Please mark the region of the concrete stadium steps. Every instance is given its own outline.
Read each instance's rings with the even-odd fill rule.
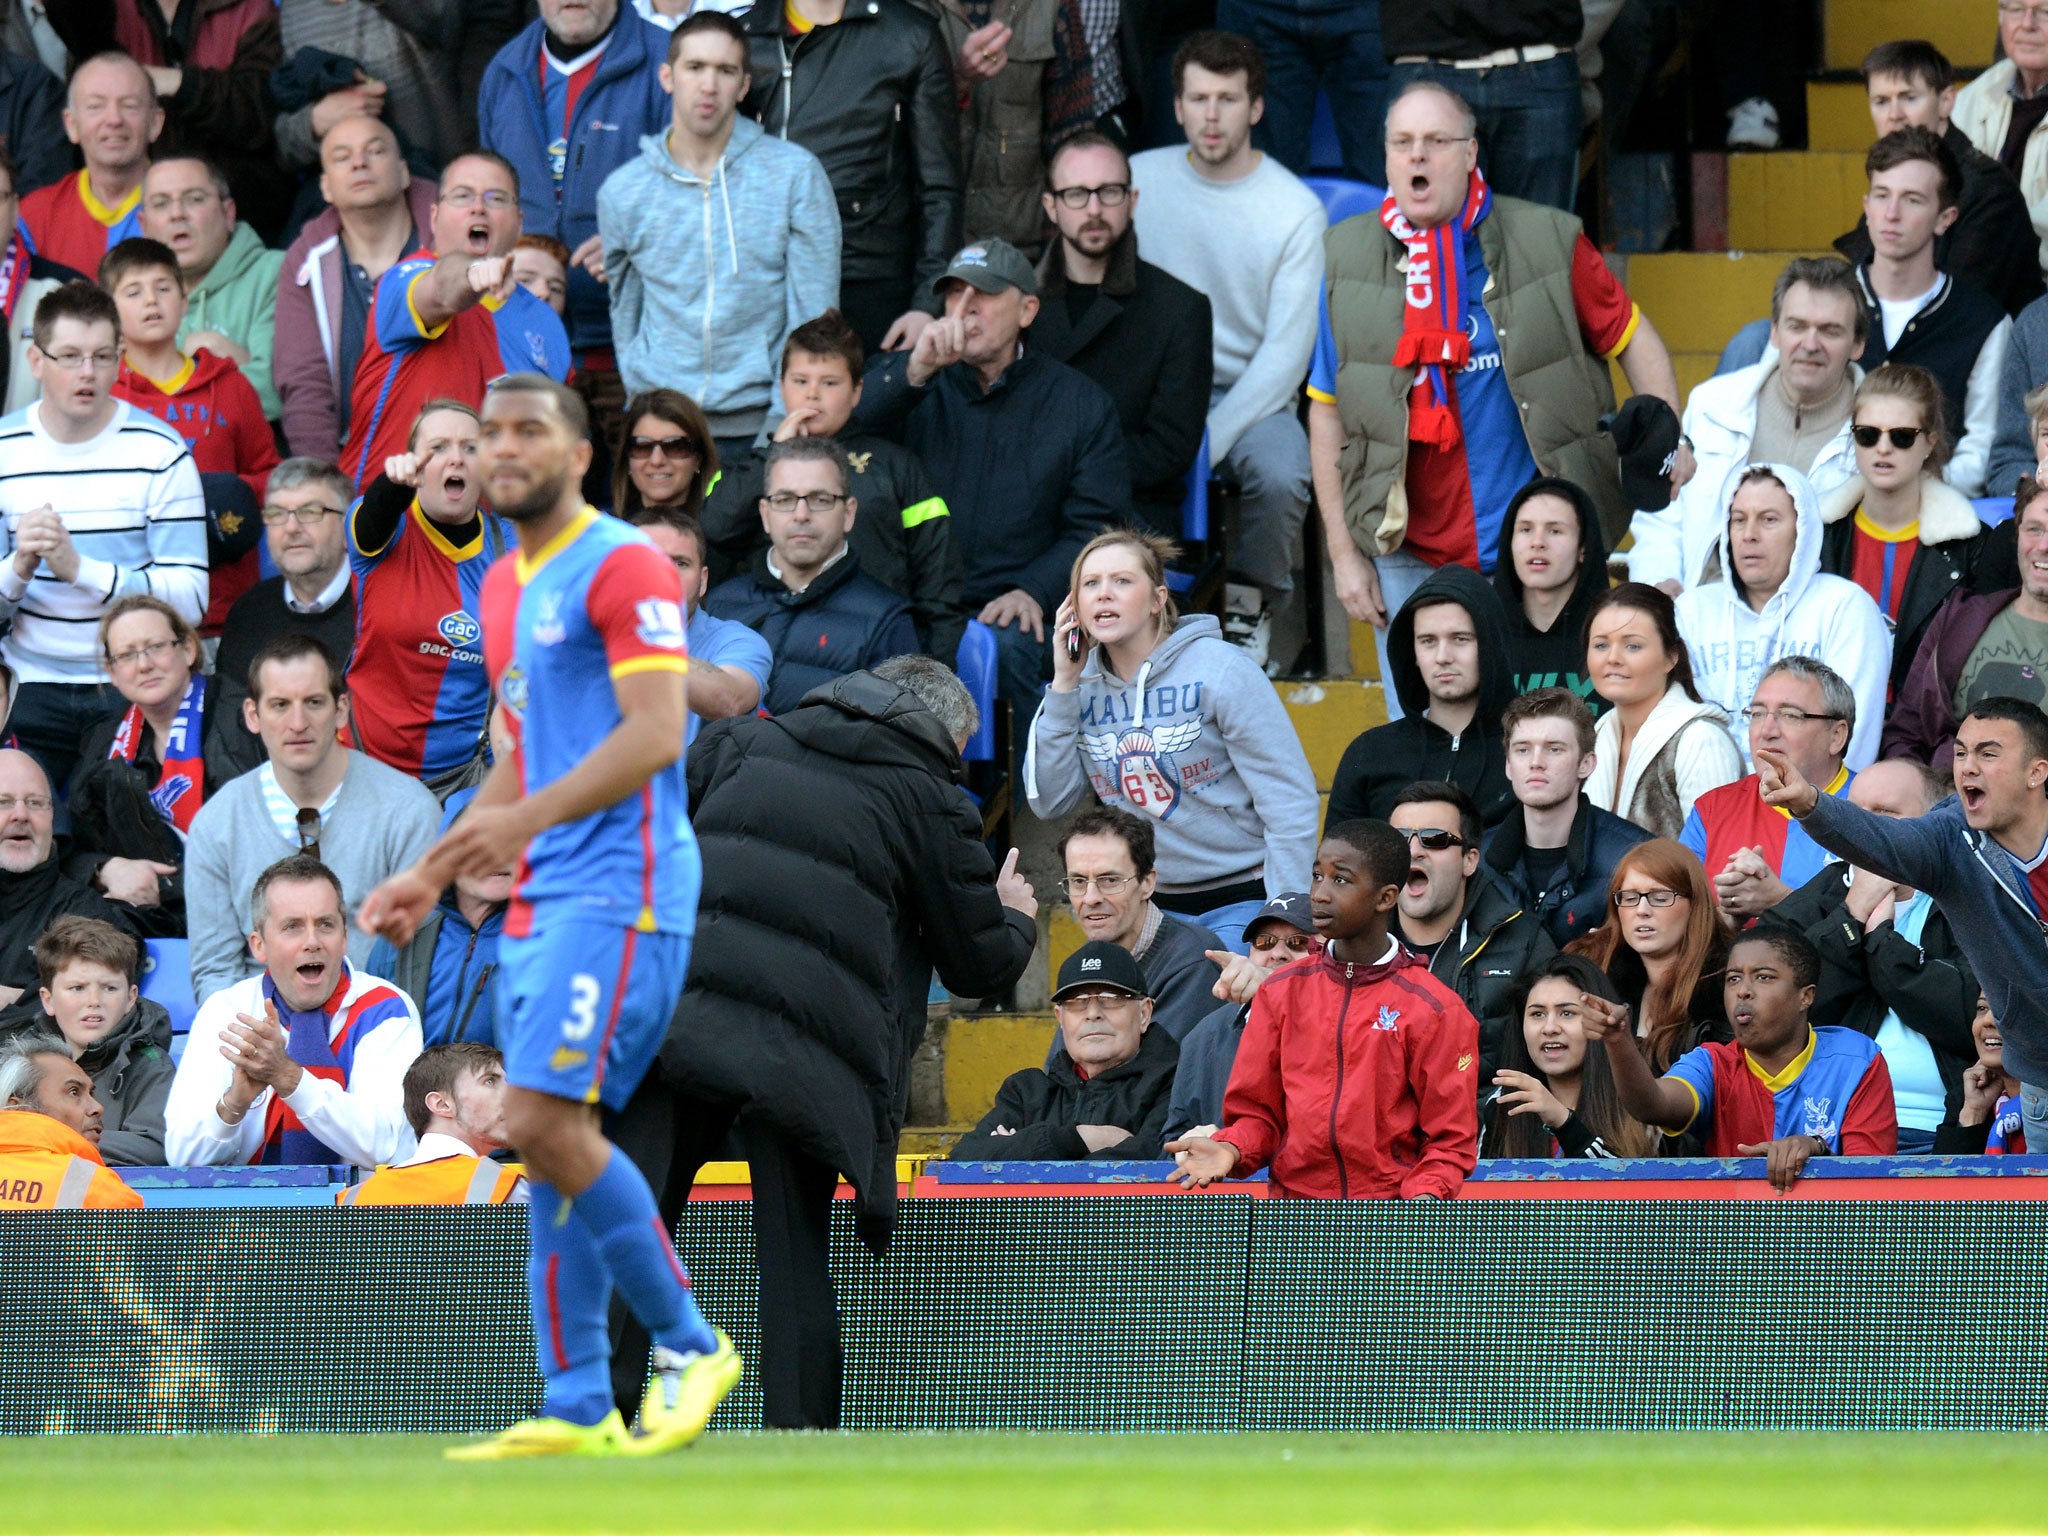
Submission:
[[[1872,126],[1865,89],[1859,78],[1809,80],[1805,90],[1808,128],[1808,147],[1813,151],[1863,154],[1872,141]]]
[[[1824,65],[1830,69],[1855,69],[1869,50],[1881,43],[1902,38],[1924,38],[1934,43],[1959,68],[1978,69],[1990,65],[1998,29],[1995,0],[1826,0]]]
[[[1770,252],[1829,249],[1833,240],[1856,225],[1866,184],[1863,168],[1864,149],[1849,152],[1808,151],[1729,154],[1728,159],[1728,239],[1731,249]]]

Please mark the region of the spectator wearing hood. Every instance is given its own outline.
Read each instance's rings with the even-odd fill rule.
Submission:
[[[1227,944],[1270,897],[1307,887],[1318,809],[1314,774],[1275,690],[1256,662],[1225,640],[1211,615],[1178,616],[1164,575],[1174,547],[1155,534],[1119,529],[1093,539],[1075,562],[1070,590],[1054,618],[1054,679],[1031,725],[1025,761],[1025,790],[1035,815],[1048,819],[1064,815],[1090,796],[1152,820],[1160,875],[1156,904],[1206,923]]]
[[[1521,694],[1552,687],[1567,687],[1599,715],[1610,706],[1597,692],[1585,665],[1584,622],[1595,600],[1608,586],[1607,551],[1594,500],[1572,480],[1545,476],[1528,481],[1510,500],[1503,518],[1493,583],[1506,617],[1506,634],[1515,693]]]
[[[1515,803],[1506,775],[1500,728],[1501,713],[1515,690],[1501,602],[1481,575],[1455,563],[1433,570],[1396,614],[1387,632],[1391,677],[1404,715],[1363,733],[1347,747],[1333,777],[1325,823],[1327,828],[1360,818],[1385,819],[1402,787],[1418,780],[1447,780],[1472,797],[1486,826],[1496,825]]]
[[[1786,463],[1751,465],[1732,478],[1717,554],[1726,579],[1688,589],[1676,602],[1677,623],[1689,650],[1700,694],[1732,715],[1747,709],[1767,668],[1782,655],[1804,655],[1839,662],[1856,699],[1858,718],[1845,757],[1852,771],[1876,759],[1891,666],[1891,636],[1873,598],[1853,582],[1821,572],[1822,527],[1818,495],[1807,477]]]
[[[515,871],[511,864],[479,876],[459,875],[402,950],[381,937],[369,954],[367,970],[386,979],[413,999],[420,1015],[424,1045],[429,1048],[452,1042],[479,1042],[487,1047],[496,1043],[493,977],[497,968],[497,951]],[[439,828],[444,835],[475,795],[475,788],[464,788],[449,797]],[[496,750],[502,755],[509,743],[501,740]]]
[[[1485,866],[1547,930],[1559,946],[1599,927],[1606,914],[1610,877],[1622,854],[1651,835],[1644,829],[1594,805],[1581,788],[1595,767],[1595,720],[1589,707],[1568,688],[1548,687],[1514,697],[1502,715],[1506,770],[1517,804],[1484,839]]]
[[[723,451],[749,446],[770,415],[784,343],[796,327],[838,303],[841,225],[831,186],[816,156],[735,114],[748,83],[746,36],[737,21],[717,11],[698,11],[672,32],[659,78],[673,96],[671,125],[640,138],[640,154],[609,176],[597,196],[597,212],[619,373],[625,390],[634,394],[666,384],[684,387],[703,410]],[[694,111],[692,81],[737,62],[739,73],[720,84],[714,111],[706,118]]]

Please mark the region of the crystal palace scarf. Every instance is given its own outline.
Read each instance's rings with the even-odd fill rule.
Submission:
[[[163,748],[160,778],[149,796],[157,811],[184,836],[202,803],[204,781],[202,723],[206,681],[202,674],[193,675]],[[131,705],[117,730],[108,757],[134,763],[147,728],[140,706]]]
[[[1391,192],[1378,214],[1382,223],[1403,245],[1407,254],[1403,335],[1393,356],[1393,366],[1417,368],[1409,400],[1409,440],[1447,450],[1460,442],[1460,424],[1450,398],[1450,376],[1470,359],[1470,339],[1464,328],[1467,277],[1466,234],[1489,214],[1492,194],[1475,168],[1462,211],[1449,223],[1419,231],[1401,214]]]

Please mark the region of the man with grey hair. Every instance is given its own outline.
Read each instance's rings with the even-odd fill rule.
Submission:
[[[148,71],[126,54],[112,49],[80,62],[69,79],[62,116],[66,136],[79,148],[84,167],[56,182],[28,193],[20,198],[19,217],[38,255],[80,273],[96,273],[101,259],[119,241],[139,233],[140,187],[148,166],[150,146],[164,129],[165,114]]]
[[[1699,796],[1679,837],[1701,860],[1714,880],[1718,904],[1740,925],[1779,905],[1834,858],[1806,835],[1800,823],[1763,804],[1758,774],[1752,775]],[[1828,665],[1804,654],[1779,657],[1763,674],[1750,704],[1742,711],[1752,758],[1759,747],[1785,754],[1823,794],[1847,794],[1857,777],[1845,764],[1857,717],[1856,696],[1847,681]]]
[[[0,1209],[133,1208],[143,1205],[142,1198],[105,1167],[98,1150],[104,1112],[93,1095],[90,1077],[76,1062],[62,1037],[40,1031],[25,1031],[0,1042]]]
[[[764,457],[764,489],[757,506],[771,546],[757,557],[752,571],[723,582],[706,597],[703,608],[715,618],[745,623],[767,641],[774,659],[765,703],[772,714],[788,711],[817,687],[887,659],[918,651],[917,633],[910,604],[863,572],[847,538],[858,512],[858,500],[845,492],[852,476],[845,452],[830,438],[798,437],[770,445]]]
[[[705,870],[689,982],[658,1063],[627,1107],[614,1134],[660,1193],[664,1220],[673,1225],[699,1169],[735,1129],[750,1162],[762,1284],[764,1417],[768,1427],[830,1427],[839,1423],[839,1319],[827,1261],[829,1217],[839,1177],[853,1185],[863,1237],[878,1250],[894,1225],[896,1143],[907,1113],[911,1056],[922,1036],[933,970],[950,991],[974,998],[1004,993],[1021,975],[1036,941],[1036,899],[1012,852],[999,872],[982,841],[980,815],[960,787],[960,748],[978,722],[965,686],[936,660],[909,654],[839,679],[776,718],[743,717],[707,722],[689,756],[689,797]],[[622,1400],[637,1398],[644,1376],[639,1340],[614,1350],[615,1387]]]
[[[66,872],[56,845],[55,801],[48,776],[34,757],[17,749],[0,749],[0,1009],[28,994],[32,998],[41,983],[34,955],[34,942],[59,917],[74,915],[105,920],[126,934],[136,934],[134,908],[108,898],[92,886]]]

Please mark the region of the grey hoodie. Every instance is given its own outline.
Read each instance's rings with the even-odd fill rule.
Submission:
[[[807,149],[765,134],[757,123],[738,117],[714,175],[702,179],[673,161],[666,148],[668,129],[642,137],[639,157],[614,170],[598,192],[598,211],[618,367],[628,394],[663,386],[683,390],[705,410],[716,437],[752,435],[760,429],[772,404],[783,344],[793,329],[839,303],[841,231],[835,200],[822,165]]]
[[[1248,880],[1261,870],[1269,896],[1307,889],[1316,841],[1320,807],[1316,783],[1294,728],[1269,679],[1242,651],[1224,641],[1215,617],[1183,616],[1128,683],[1106,672],[1101,647],[1088,656],[1074,692],[1048,691],[1033,722],[1025,766],[1026,791],[1034,814],[1048,819],[1077,807],[1091,788],[1102,802],[1153,817],[1158,871],[1164,891],[1192,891]]]

